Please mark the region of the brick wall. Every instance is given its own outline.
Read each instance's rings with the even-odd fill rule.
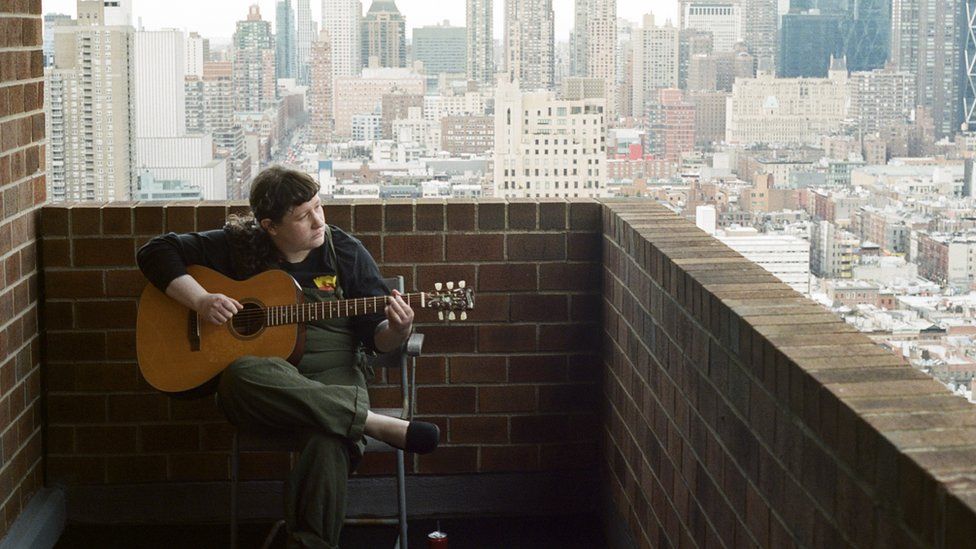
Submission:
[[[360,237],[387,275],[404,274],[408,289],[431,289],[433,282],[464,279],[476,289],[476,307],[465,322],[441,325],[429,311],[418,312],[419,330],[426,334],[425,353],[418,366],[418,415],[441,425],[443,446],[431,455],[414,457],[409,467],[418,474],[594,469],[598,461],[600,377],[600,208],[596,202],[408,201],[326,205],[326,219]],[[134,355],[136,298],[146,282],[134,264],[135,250],[149,238],[164,231],[188,231],[219,227],[231,205],[217,203],[158,205],[108,204],[47,205],[42,212],[44,312],[47,339],[45,367],[48,422],[47,470],[50,481],[71,484],[100,484],[227,479],[231,430],[211,400],[177,401],[156,393],[139,377]],[[242,475],[250,478],[281,478],[287,465],[284,455],[251,454],[242,459]],[[398,389],[385,383],[382,374],[370,391],[374,407],[397,405]],[[391,470],[371,457],[359,467],[362,474]]]
[[[838,547],[847,545],[949,547],[971,546],[976,536],[976,408],[902,361],[687,222],[656,205],[609,202],[603,206],[605,399],[604,457],[607,485],[617,508],[641,546],[789,546]]]
[[[40,204],[45,200],[44,147],[40,142],[44,139],[42,42],[40,1],[4,1],[0,10],[0,268],[0,418],[0,536],[4,535],[23,507],[42,484],[41,411],[39,401],[41,394],[37,294],[38,271],[35,221]]]

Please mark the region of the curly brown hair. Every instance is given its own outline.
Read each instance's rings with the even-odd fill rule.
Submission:
[[[275,247],[269,235],[261,225],[261,220],[269,219],[274,223],[281,223],[285,215],[293,208],[314,198],[319,192],[319,184],[306,173],[274,165],[260,172],[252,182],[249,198],[251,213],[246,215],[233,214],[229,216],[224,227],[230,237],[232,262],[239,276],[246,277],[276,267],[281,258],[279,250]]]

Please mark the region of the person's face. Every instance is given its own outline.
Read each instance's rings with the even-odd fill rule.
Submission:
[[[295,206],[284,215],[280,223],[274,223],[269,219],[265,219],[260,222],[271,236],[273,241],[280,251],[286,255],[307,252],[320,246],[324,243],[324,237],[325,221],[320,198],[316,196],[307,202]]]

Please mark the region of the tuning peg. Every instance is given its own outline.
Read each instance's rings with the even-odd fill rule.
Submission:
[[[438,319],[440,320],[444,320],[444,315],[443,311],[438,311]]]
[[[467,313],[463,311],[460,314],[460,320],[462,320],[462,321],[467,319]]]
[[[449,291],[450,290],[454,288],[454,282],[452,281],[450,281],[446,283],[446,286]]]
[[[442,284],[439,282],[438,282],[434,284],[434,286],[436,291],[440,291],[442,288]]]
[[[456,320],[456,316],[454,312],[452,311],[451,311],[448,316],[448,319],[451,320]]]
[[[462,280],[458,282],[458,287],[462,289],[466,287],[466,282],[463,280]]]

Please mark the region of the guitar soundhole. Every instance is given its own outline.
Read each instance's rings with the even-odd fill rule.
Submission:
[[[265,316],[264,311],[258,304],[252,303],[243,303],[244,308],[233,317],[231,321],[233,331],[238,335],[242,337],[247,337],[252,336],[261,331],[264,327]]]

